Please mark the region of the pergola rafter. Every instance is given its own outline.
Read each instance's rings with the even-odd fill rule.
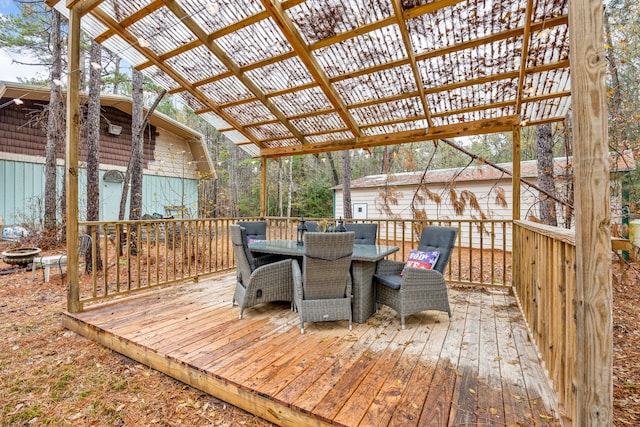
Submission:
[[[326,74],[310,51],[308,47],[294,26],[289,17],[285,14],[284,9],[280,3],[269,0],[262,0],[264,7],[269,11],[276,22],[293,48],[307,68],[331,103],[340,115],[350,131],[357,137],[361,134],[358,125],[348,111],[342,99],[330,83]]]
[[[200,99],[214,111],[230,123],[239,131],[254,143],[259,144],[259,142],[240,124],[236,122],[233,118],[229,116],[216,105],[210,101],[191,84],[179,74],[165,66],[163,61],[159,58],[147,47],[140,46],[139,39],[130,33],[116,21],[100,9],[95,9],[92,13],[93,16],[125,40],[129,42],[132,48],[150,58],[154,65],[163,70],[177,82],[180,82],[184,87],[189,88],[190,92]]]
[[[291,133],[303,143],[305,138],[289,121],[278,108],[277,108],[268,100],[264,94],[236,65],[220,47],[220,46],[213,41],[208,39],[207,35],[188,13],[174,0],[163,0],[163,2],[178,18],[208,49],[212,51],[225,66],[272,112],[285,126]]]

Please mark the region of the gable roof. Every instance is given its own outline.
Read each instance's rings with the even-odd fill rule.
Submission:
[[[455,177],[456,182],[507,180],[511,181],[511,177],[488,165],[484,164],[465,168],[454,168],[431,170],[427,172],[424,180],[425,184],[438,184],[450,182]],[[357,179],[351,181],[351,189],[359,189],[392,186],[411,186],[418,185],[423,175],[423,170],[390,174],[371,175]],[[631,149],[621,154],[610,152],[610,172],[624,172],[636,169],[636,164]],[[554,176],[568,176],[572,174],[572,157],[559,157],[554,159]],[[521,178],[537,178],[537,160],[521,161]],[[497,165],[509,171],[513,169],[513,163],[502,163]],[[340,191],[343,186],[337,186],[333,188]]]
[[[203,137],[201,134],[159,112],[154,111],[149,120],[149,124],[172,133],[186,140],[190,148],[194,159],[201,159],[205,161],[195,163],[200,173],[209,174],[214,171],[213,163]],[[36,101],[48,102],[50,97],[50,89],[46,87],[37,86],[6,82],[0,82],[0,98],[37,100]],[[100,100],[101,106],[106,106],[115,108],[125,113],[130,116],[132,113],[132,99],[128,97],[118,95],[102,94]],[[81,94],[81,101],[86,102],[87,94]],[[148,109],[144,108],[145,114]]]
[[[81,25],[84,31],[173,93],[249,154],[271,157],[386,145],[457,136],[509,131],[520,122],[533,124],[563,119],[570,105],[569,38],[568,0],[237,0],[92,0],[87,2],[50,0],[46,2],[66,14],[74,4],[83,15]]]

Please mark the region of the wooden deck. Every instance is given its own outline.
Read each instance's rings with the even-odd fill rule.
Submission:
[[[231,307],[235,273],[215,277],[208,281],[162,290],[94,308],[76,315],[68,314],[63,318],[65,326],[118,352],[277,424],[285,425],[404,426],[422,425],[445,426],[478,425],[515,426],[558,425],[555,395],[551,390],[514,298],[499,290],[450,290],[453,319],[449,322],[445,313],[428,312],[408,317],[406,330],[400,330],[398,316],[385,306],[364,324],[355,324],[350,332],[345,321],[307,324],[305,335],[300,334],[298,318],[287,303],[263,305],[246,310],[243,320],[238,320],[238,307]]]

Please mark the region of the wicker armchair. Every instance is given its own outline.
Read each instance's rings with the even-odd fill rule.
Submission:
[[[357,223],[346,223],[345,226],[346,230],[355,232],[355,236],[354,241],[355,244],[364,244],[375,245],[376,243],[378,223],[371,224]]]
[[[233,299],[232,306],[237,302],[240,307],[239,319],[242,319],[244,309],[260,303],[275,301],[292,301],[293,278],[292,274],[291,259],[282,260],[261,266],[257,265],[248,248],[247,244],[246,229],[237,225],[230,225],[230,234],[236,259],[237,271],[237,281]]]
[[[374,283],[377,303],[386,305],[392,308],[400,315],[402,328],[405,329],[405,317],[412,314],[428,310],[436,310],[448,313],[450,320],[451,316],[447,289],[443,274],[448,262],[455,243],[458,230],[453,227],[430,226],[423,229],[418,250],[423,251],[438,251],[440,255],[432,270],[405,267],[404,262],[388,260],[384,260],[379,263],[374,278]]]
[[[349,273],[353,250],[354,232],[334,233],[319,233],[309,232],[304,234],[304,245],[303,274],[297,261],[293,261],[294,301],[294,306],[299,312],[301,331],[304,335],[304,323],[326,321],[349,320],[349,330],[352,326],[351,297],[351,277]]]

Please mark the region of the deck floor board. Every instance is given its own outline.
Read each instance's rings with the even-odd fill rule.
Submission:
[[[93,307],[82,313],[65,315],[66,326],[128,356],[278,424],[287,425],[393,426],[504,425],[557,425],[555,399],[513,297],[500,290],[450,289],[452,320],[444,313],[430,311],[408,316],[406,329],[402,331],[397,313],[384,306],[364,324],[354,324],[352,332],[345,321],[308,323],[301,335],[297,313],[290,311],[290,303],[271,303],[245,309],[244,319],[238,319],[239,307],[231,304],[236,274],[228,273],[199,283],[187,284]]]

